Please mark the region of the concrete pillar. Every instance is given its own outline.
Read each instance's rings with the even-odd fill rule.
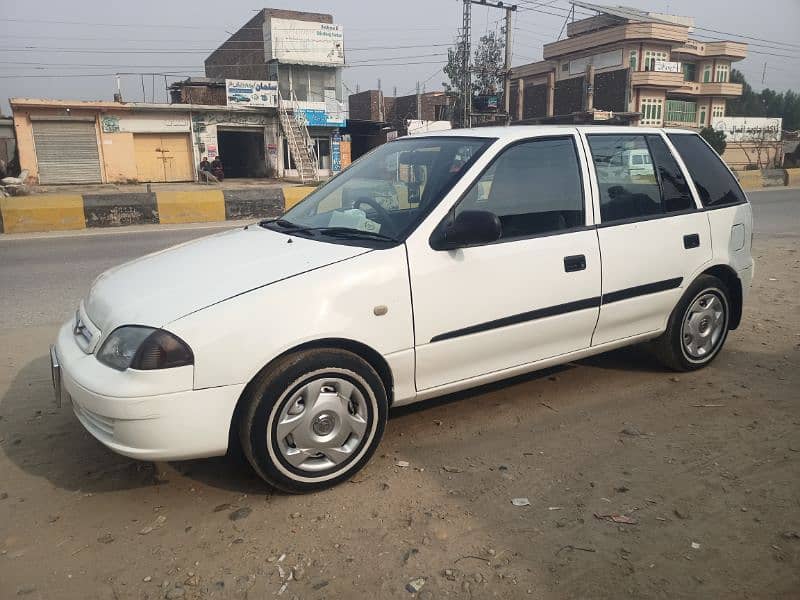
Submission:
[[[554,115],[554,99],[555,77],[555,72],[552,71],[547,74],[547,116],[549,117]]]
[[[523,117],[524,111],[523,112],[524,94],[524,78],[518,79],[517,96],[517,112],[516,119],[520,121]]]
[[[586,73],[586,111],[592,111],[594,107],[594,66],[590,64],[587,66]]]

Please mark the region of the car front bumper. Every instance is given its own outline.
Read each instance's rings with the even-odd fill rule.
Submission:
[[[58,400],[70,398],[76,416],[87,431],[114,452],[140,460],[180,460],[224,455],[227,451],[231,421],[236,404],[245,386],[241,384],[196,390],[192,389],[155,393],[152,382],[146,381],[150,374],[157,380],[165,379],[173,369],[156,372],[119,372],[98,362],[94,356],[83,352],[74,339],[70,322],[61,327],[56,345],[51,348],[51,373]],[[93,376],[102,390],[91,389]],[[183,379],[183,375],[175,372],[176,378]]]

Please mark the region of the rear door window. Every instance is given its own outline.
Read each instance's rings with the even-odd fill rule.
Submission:
[[[701,137],[695,134],[667,134],[670,140],[679,153],[694,183],[704,207],[713,208],[745,203],[746,198],[737,181],[713,149],[709,147]]]
[[[663,215],[667,213],[691,210],[696,207],[685,177],[666,144],[659,135],[619,135],[597,134],[587,135],[597,175],[600,194],[601,219],[604,223]]]
[[[587,136],[597,175],[600,194],[601,219],[603,223],[651,216],[662,213],[661,194],[655,170],[650,161],[645,162],[642,157],[650,155],[645,135],[616,135],[600,134]]]

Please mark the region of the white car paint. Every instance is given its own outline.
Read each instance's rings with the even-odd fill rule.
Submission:
[[[73,320],[61,327],[56,345],[65,390],[71,395],[79,421],[99,440],[115,451],[138,459],[165,460],[219,455],[225,453],[234,409],[246,385],[273,359],[299,346],[326,340],[348,340],[382,355],[392,373],[392,404],[401,405],[564,362],[660,335],[682,290],[702,271],[713,264],[733,267],[747,290],[752,276],[750,207],[746,204],[609,228],[599,227],[598,188],[584,136],[592,128],[547,126],[457,130],[433,135],[493,137],[497,139],[402,244],[381,250],[284,235],[255,226],[215,235],[156,253],[101,274],[78,313],[95,336],[88,347],[72,334]],[[558,134],[576,137],[587,209],[585,230],[453,251],[434,251],[429,244],[430,234],[480,173],[502,149],[518,140]],[[194,353],[194,365],[158,371],[115,370],[98,362],[93,352],[115,328],[130,323],[162,328],[184,339]],[[645,296],[432,343],[436,335],[504,317],[594,297],[613,291],[680,276],[680,286]],[[586,270],[564,273],[563,258],[573,253],[586,256]],[[700,250],[688,258],[681,243],[685,233],[700,234]],[[745,244],[730,244],[735,227],[744,227]],[[629,128],[603,127],[603,133],[633,133]],[[635,133],[662,133],[654,129],[636,128]]]

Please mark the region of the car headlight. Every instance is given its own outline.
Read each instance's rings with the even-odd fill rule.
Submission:
[[[113,331],[103,344],[97,353],[97,359],[104,364],[118,370],[123,371],[129,368],[140,370],[149,370],[164,369],[194,364],[194,360],[192,351],[185,342],[176,336],[164,330],[141,326],[123,326]]]

